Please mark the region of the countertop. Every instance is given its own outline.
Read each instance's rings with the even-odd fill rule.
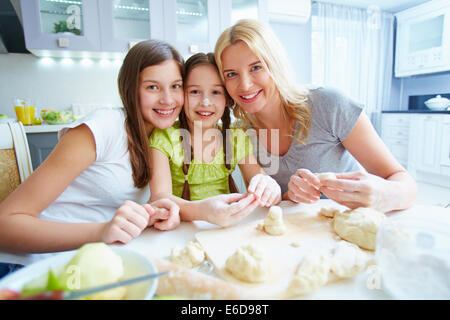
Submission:
[[[450,114],[450,110],[399,110],[395,111],[391,110],[385,110],[387,111],[382,111],[382,113],[406,113],[411,114],[415,113],[434,114]]]
[[[213,229],[218,229],[219,227],[209,223],[201,221],[183,222],[177,229],[169,231],[158,231],[151,228],[144,230],[142,234],[123,247],[159,258],[169,258],[172,248],[179,246],[183,247],[190,241],[195,241],[194,235],[198,232]],[[307,299],[366,299],[370,300],[389,299],[393,298],[383,289],[383,285],[374,288],[370,283],[374,271],[369,269],[352,279],[342,280],[329,284],[302,298]],[[409,209],[387,214],[389,220],[395,217],[401,219],[417,216],[435,216],[444,217],[450,226],[450,210],[436,206],[423,206],[417,205]],[[285,208],[291,208],[300,211],[306,207],[317,207],[319,208],[334,203],[328,199],[323,199],[314,204],[295,204],[289,201],[284,201],[279,205]],[[239,223],[246,223],[260,219],[264,219],[267,213],[267,209],[257,208],[250,215]]]
[[[25,132],[28,133],[56,133],[66,125],[28,125],[26,126],[24,125]]]

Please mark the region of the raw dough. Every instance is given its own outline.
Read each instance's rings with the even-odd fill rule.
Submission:
[[[283,221],[282,215],[283,215],[281,207],[277,206],[272,206],[269,210],[268,214],[265,219],[264,222],[263,228],[265,232],[271,235],[281,235],[285,233],[286,229],[286,227]]]
[[[337,179],[336,175],[334,174],[336,173],[330,172],[325,172],[323,173],[316,173],[316,175],[321,182],[324,180],[331,179]]]
[[[335,215],[334,220],[334,230],[340,237],[348,241],[356,244],[361,248],[373,251],[375,249],[376,235],[381,223],[386,218],[384,214],[373,209],[361,207],[350,211],[340,212]]]
[[[337,209],[330,206],[325,206],[324,208],[323,206],[319,212],[320,215],[330,218],[333,218],[335,215],[336,214],[340,212],[341,211]]]
[[[226,260],[226,268],[232,275],[238,279],[248,282],[256,283],[257,282],[262,282],[266,280],[269,274],[269,270],[267,262],[264,258],[262,253],[258,249],[251,245],[246,245],[237,249],[237,251]]]
[[[288,289],[288,296],[296,296],[309,293],[321,287],[327,283],[331,266],[330,258],[322,254],[310,253],[304,257],[299,265],[293,278],[290,282]]]
[[[203,249],[200,244],[190,241],[183,250],[177,246],[172,249],[171,256],[171,261],[179,265],[184,266],[188,268],[192,268],[202,263],[205,259],[205,254]]]
[[[367,265],[371,259],[366,252],[362,250],[356,245],[352,243],[342,240],[336,246],[333,250],[333,253],[331,261],[331,270],[337,277],[342,278],[350,278],[356,276],[360,272],[365,269]]]

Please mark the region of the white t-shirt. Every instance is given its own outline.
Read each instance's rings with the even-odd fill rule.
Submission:
[[[96,161],[80,174],[49,207],[40,214],[39,218],[50,221],[75,223],[92,222],[105,222],[111,220],[117,210],[125,200],[131,200],[141,204],[147,202],[150,196],[149,186],[138,190],[134,185],[127,143],[127,136],[124,124],[125,117],[122,109],[99,109],[74,123],[68,125],[57,134],[60,139],[68,130],[83,123],[87,125],[93,134],[96,148]],[[26,265],[50,255],[48,254],[12,254],[0,252],[0,262],[7,263],[14,263]]]

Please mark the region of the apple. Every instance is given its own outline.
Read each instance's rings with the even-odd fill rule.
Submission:
[[[8,116],[4,114],[0,114],[0,119],[7,119],[8,117]]]

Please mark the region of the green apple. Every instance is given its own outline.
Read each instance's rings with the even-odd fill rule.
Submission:
[[[0,114],[0,119],[7,119],[8,117],[8,116],[4,114]]]

